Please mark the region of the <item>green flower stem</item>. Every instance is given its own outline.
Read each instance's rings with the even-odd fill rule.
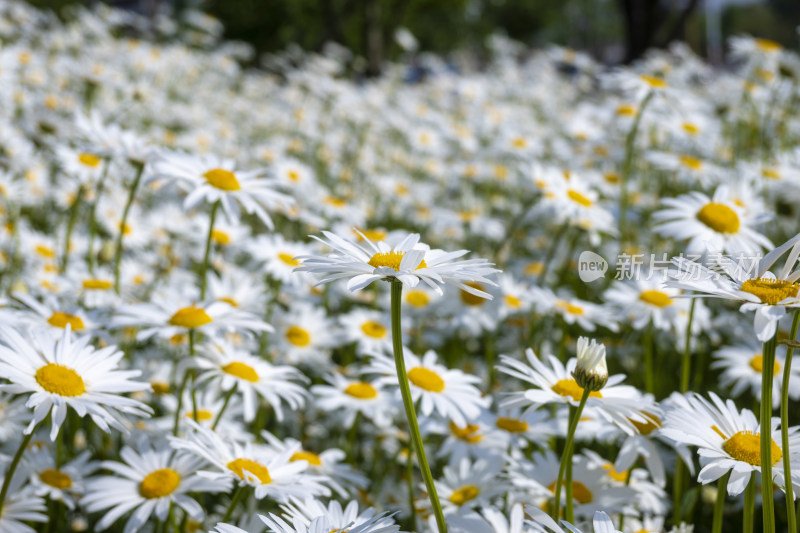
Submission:
[[[654,341],[654,328],[652,319],[645,328],[643,343],[644,341],[644,356],[645,378],[645,391],[653,395],[655,389],[654,370]]]
[[[137,169],[137,173],[131,186],[126,204],[124,208],[116,244],[114,259],[114,288],[116,293],[120,294],[120,269],[123,250],[123,239],[128,218],[143,172],[145,165],[140,162],[133,163]]]
[[[773,533],[775,525],[772,474],[772,442],[771,433],[773,372],[769,371],[774,368],[775,352],[777,341],[777,332],[770,340],[765,343],[762,352],[763,369],[768,371],[762,371],[761,412],[760,421],[761,475],[762,482],[761,486],[762,498],[763,529],[764,533]]]
[[[573,486],[573,475],[572,477],[573,469],[572,453],[570,451],[570,459],[566,462],[565,479],[565,517],[568,522],[574,522],[574,517]],[[575,408],[570,405],[569,410],[571,420],[574,416]]]
[[[222,522],[228,522],[236,506],[241,499],[245,492],[246,486],[241,483],[237,488],[234,493],[230,504],[227,509],[226,513],[222,519]]]
[[[177,395],[177,405],[174,417],[173,431],[173,435],[177,435],[179,426],[179,422],[181,414],[183,401],[183,394],[190,379],[194,382],[194,369],[190,366],[184,373]],[[194,356],[195,350],[195,329],[190,329],[188,333],[189,341],[189,355],[190,359]],[[193,420],[197,421],[197,412],[195,390],[193,386],[191,391],[192,397]]]
[[[751,476],[750,480],[744,491],[743,523],[743,533],[753,533],[754,523],[755,499],[755,476]]]
[[[216,215],[221,203],[218,199],[212,206],[210,216],[209,228],[206,240],[205,251],[202,266],[201,265],[200,279],[201,283],[200,288],[200,296],[201,302],[205,300],[207,284],[207,271],[209,266],[212,243],[213,230],[215,222]]]
[[[628,202],[628,182],[632,169],[635,147],[635,140],[641,121],[644,110],[653,98],[654,92],[650,91],[643,100],[638,109],[631,128],[626,138],[626,151],[621,176],[621,183],[619,203],[619,234],[623,243],[627,223],[626,218],[626,214]]]
[[[402,284],[399,280],[391,279],[391,319],[393,350],[399,384],[407,420],[408,421],[413,449],[416,453],[421,471],[428,493],[438,527],[439,533],[447,533],[447,527],[426,456],[412,398],[405,366],[402,337],[401,320],[401,308]]]
[[[234,386],[225,393],[223,404],[214,421],[211,427],[214,431],[221,420],[224,413],[229,403],[232,396],[235,392],[237,388],[237,384],[234,382]]]
[[[2,511],[5,501],[13,476],[24,453],[32,437],[39,425],[38,423],[29,434],[23,436],[23,438],[10,464],[5,473],[2,488],[0,491],[0,509]]]
[[[66,272],[69,260],[69,251],[72,233],[73,233],[85,189],[85,185],[81,184],[78,189],[75,199],[73,201],[70,211],[66,232],[64,244],[61,261],[61,268],[62,274]]]
[[[731,472],[729,471],[719,479],[716,499],[713,514],[712,533],[722,533],[722,521],[725,499],[727,492],[727,485]]]
[[[416,529],[417,526],[416,521],[416,509],[414,503],[414,486],[413,463],[414,465],[413,457],[414,453],[413,442],[409,440],[407,463],[408,493],[411,529]]]
[[[88,242],[87,261],[88,269],[90,274],[94,272],[95,259],[94,248],[94,242],[97,229],[97,220],[96,216],[97,206],[101,198],[104,191],[107,176],[110,165],[110,159],[104,157],[104,166],[102,174],[98,181],[94,199],[90,208],[90,217]]]
[[[681,368],[680,391],[683,395],[689,390],[691,363],[691,335],[695,309],[696,305],[696,298],[692,298],[690,306],[685,339],[684,350],[681,359]],[[681,500],[683,492],[684,480],[686,472],[685,467],[682,461],[677,461],[673,483],[673,525],[677,526],[681,521]]]
[[[555,498],[554,503],[553,515],[554,520],[558,520],[560,516],[560,510],[561,490],[567,463],[572,462],[572,451],[574,439],[574,435],[582,412],[587,401],[591,391],[588,389],[584,389],[578,406],[570,420],[563,452],[560,465],[554,494]]]
[[[791,482],[791,468],[788,429],[789,424],[788,419],[789,399],[788,394],[793,350],[793,346],[788,346],[784,366],[783,378],[781,396],[781,406],[780,410],[781,424],[781,444],[785,485],[785,494],[787,517],[787,526],[789,533],[797,533],[797,528],[794,501],[793,486]],[[790,339],[795,340],[800,322],[800,311],[795,310],[790,335]]]

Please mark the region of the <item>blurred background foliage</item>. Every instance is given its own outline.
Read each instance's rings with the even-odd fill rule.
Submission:
[[[485,50],[487,36],[498,31],[529,45],[538,46],[553,43],[588,52],[597,59],[610,63],[631,62],[652,46],[662,47],[674,40],[684,40],[700,55],[709,55],[709,38],[721,41],[732,35],[747,34],[771,39],[791,48],[797,48],[800,19],[800,0],[207,0],[196,3],[189,0],[107,0],[109,4],[146,13],[156,9],[181,7],[188,2],[220,19],[225,27],[225,38],[249,42],[259,55],[282,50],[294,43],[307,50],[320,50],[326,42],[335,41],[367,60],[369,70],[379,69],[381,61],[396,59],[404,52],[394,39],[396,28],[405,27],[417,38],[419,50],[441,53],[466,49],[479,54]],[[36,5],[57,11],[76,0],[29,0]],[[719,28],[717,32],[709,32],[709,22]],[[720,62],[723,58],[712,55],[711,60]]]

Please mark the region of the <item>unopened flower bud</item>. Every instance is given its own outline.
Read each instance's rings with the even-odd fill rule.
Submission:
[[[584,389],[591,391],[599,391],[605,386],[608,380],[608,372],[605,355],[606,355],[605,346],[597,343],[594,339],[590,340],[585,337],[579,337],[577,344],[577,363],[573,375],[578,385]]]

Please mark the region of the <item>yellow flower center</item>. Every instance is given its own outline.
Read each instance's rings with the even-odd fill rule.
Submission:
[[[88,153],[81,153],[78,157],[78,161],[83,165],[91,168],[95,168],[99,166],[101,161],[101,158],[94,154]]]
[[[231,238],[229,234],[221,230],[217,229],[212,229],[212,238],[214,242],[220,245],[224,246],[230,244]]]
[[[747,431],[740,431],[725,441],[722,445],[723,450],[736,460],[744,462],[757,467],[761,467],[761,455],[760,434]],[[781,448],[770,438],[773,464],[781,460],[782,456]]]
[[[505,295],[504,299],[507,306],[513,308],[517,308],[521,307],[522,303],[521,299],[515,296],[511,295]]]
[[[369,337],[379,339],[383,338],[387,335],[387,330],[385,326],[378,322],[370,320],[365,322],[361,325],[361,329],[363,333]]]
[[[780,172],[774,169],[770,168],[765,168],[763,169],[762,170],[762,176],[765,178],[770,179],[777,180],[781,179],[781,175]]]
[[[344,390],[345,394],[358,399],[372,399],[377,397],[378,393],[376,389],[369,383],[365,382],[355,382],[348,385]]]
[[[693,170],[700,170],[702,167],[702,161],[698,158],[686,155],[681,155],[679,158],[680,163],[684,166]]]
[[[407,375],[410,382],[421,389],[432,392],[442,392],[445,388],[445,383],[439,375],[430,369],[423,367],[414,367],[408,371]]]
[[[774,305],[787,298],[791,298],[796,297],[800,288],[800,284],[777,279],[759,278],[747,280],[741,284],[741,290],[757,296],[763,303]]]
[[[653,88],[662,89],[666,87],[666,82],[662,79],[654,76],[646,75],[640,75],[640,79],[648,85]]]
[[[521,433],[526,432],[529,428],[528,423],[522,420],[517,419],[509,417],[498,417],[496,421],[496,425],[497,427],[510,433]]]
[[[223,296],[225,297],[221,297],[217,300],[224,302],[233,307],[239,307],[239,303],[233,297],[227,296]]]
[[[35,374],[35,378],[38,384],[49,393],[57,394],[66,397],[73,397],[83,395],[86,391],[85,384],[82,378],[79,374],[69,367],[54,363],[50,363],[39,368]]]
[[[513,147],[518,148],[525,148],[527,145],[527,141],[525,138],[521,137],[517,137],[512,139],[511,144]]]
[[[156,381],[151,383],[151,388],[154,394],[158,396],[170,393],[170,387],[169,383]]]
[[[406,293],[405,298],[407,303],[412,306],[421,308],[426,306],[429,302],[429,297],[425,291],[419,290],[411,290]]]
[[[290,462],[293,462],[303,460],[307,461],[311,466],[321,466],[322,464],[321,458],[316,454],[312,452],[300,450],[294,453],[290,458]]]
[[[553,391],[563,397],[570,396],[576,401],[580,401],[583,393],[584,389],[578,385],[574,379],[570,378],[566,379],[561,379],[552,386]],[[602,393],[593,390],[589,395],[591,397],[602,398]]]
[[[201,422],[210,420],[213,418],[213,414],[211,411],[203,409],[197,409],[197,421]],[[194,411],[189,411],[184,415],[188,418],[194,418]]]
[[[576,203],[585,207],[590,207],[593,202],[585,196],[579,192],[573,189],[569,189],[567,192],[569,199]]]
[[[178,487],[182,477],[175,471],[169,468],[164,468],[152,472],[145,477],[140,484],[139,491],[144,498],[153,499],[161,498],[172,494]]]
[[[400,265],[405,253],[401,251],[392,251],[390,252],[383,252],[374,254],[368,262],[369,265],[375,268],[382,267],[388,267],[397,271],[400,269]],[[427,268],[424,258],[416,268],[417,269]]]
[[[237,458],[227,464],[228,469],[234,472],[240,479],[245,480],[245,472],[251,474],[246,477],[249,481],[254,476],[263,484],[268,484],[272,482],[272,480],[267,467],[255,461],[244,458]]]
[[[616,113],[621,116],[633,116],[636,112],[635,106],[624,104],[617,107]]]
[[[470,444],[474,444],[480,442],[483,437],[479,432],[480,428],[478,425],[470,424],[462,428],[458,426],[453,422],[451,421],[449,425],[451,431],[455,437]]]
[[[253,367],[241,362],[235,361],[222,367],[222,370],[228,374],[238,378],[244,380],[254,383],[259,381],[259,376]]]
[[[40,255],[46,258],[56,258],[56,252],[52,248],[42,245],[37,245],[34,250]]]
[[[609,477],[618,482],[626,482],[628,474],[628,471],[620,472],[616,471],[612,463],[607,463],[603,465],[603,467]]]
[[[470,306],[478,306],[483,305],[486,301],[484,298],[463,290],[460,291],[460,297],[463,304]],[[483,291],[484,287],[480,283],[476,282],[468,282],[464,284],[475,289]]]
[[[236,191],[241,189],[240,185],[234,173],[225,169],[215,168],[204,173],[203,176],[206,180],[208,184],[218,189],[226,191]]]
[[[464,485],[452,493],[449,499],[454,504],[458,506],[464,505],[465,503],[474,499],[481,493],[478,487],[473,485]]]
[[[567,312],[567,313],[580,316],[584,314],[583,308],[577,305],[574,305],[568,302],[564,301],[556,301],[555,306],[560,308]]]
[[[380,229],[366,229],[360,230],[360,234],[354,231],[356,236],[359,241],[363,241],[365,237],[372,241],[381,241],[385,239],[387,235],[387,231]]]
[[[287,172],[287,176],[291,181],[296,182],[300,180],[301,176],[299,172],[295,170],[290,170]]]
[[[593,502],[593,494],[584,484],[578,481],[572,481],[572,489],[573,499],[583,505]],[[556,480],[547,487],[551,492],[555,492]]]
[[[762,374],[763,370],[763,358],[762,354],[757,354],[749,362],[750,366],[753,370],[759,374]],[[773,367],[773,377],[780,372],[780,365],[778,361],[775,361]]]
[[[642,410],[642,414],[647,420],[646,422],[642,422],[630,419],[630,421],[641,435],[647,436],[655,430],[661,427],[661,422],[660,418],[653,414]]]
[[[699,133],[700,130],[698,126],[692,123],[688,122],[684,122],[682,125],[682,129],[687,133],[691,135],[695,135]]]
[[[780,44],[772,40],[760,38],[754,40],[757,48],[758,49],[764,52],[768,52],[768,53],[780,51],[783,48]]]
[[[311,342],[311,335],[305,328],[293,325],[286,330],[286,338],[292,345],[300,347],[308,346]]]
[[[108,290],[113,286],[113,282],[109,280],[99,279],[86,279],[82,283],[83,288],[89,290]]]
[[[658,290],[645,290],[640,293],[639,299],[648,304],[658,307],[666,307],[672,305],[673,302],[668,294]]]
[[[712,202],[705,205],[697,212],[696,218],[701,222],[715,231],[722,233],[734,234],[738,232],[740,227],[740,221],[736,212],[725,204]]]
[[[68,489],[72,487],[72,480],[70,476],[56,469],[46,469],[39,474],[40,480],[46,484],[57,489]]]
[[[278,258],[284,263],[292,267],[296,267],[300,265],[300,261],[294,259],[294,256],[291,254],[283,252],[278,254]]]
[[[169,319],[168,323],[173,326],[188,328],[190,329],[200,327],[212,322],[213,320],[206,312],[203,308],[192,306],[191,307],[181,308]]]
[[[62,328],[66,328],[67,325],[70,325],[72,330],[75,331],[83,330],[85,327],[84,323],[79,316],[74,315],[59,311],[55,311],[48,319],[47,322],[52,326]]]

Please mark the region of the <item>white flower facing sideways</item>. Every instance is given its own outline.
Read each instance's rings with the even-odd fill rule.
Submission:
[[[16,330],[0,325],[0,374],[11,382],[0,386],[0,390],[16,394],[31,394],[26,404],[27,408],[34,408],[32,419],[25,431],[26,436],[51,413],[51,424],[50,438],[54,441],[66,416],[68,407],[72,407],[81,417],[89,415],[97,426],[107,433],[111,427],[127,432],[117,411],[147,418],[153,411],[145,404],[120,394],[150,389],[149,383],[133,381],[129,379],[141,375],[139,370],[119,370],[118,366],[124,355],[115,345],[96,350],[89,343],[90,337],[74,337],[68,324],[59,339],[54,339],[49,331],[39,330],[32,332],[27,339]]]
[[[480,282],[493,286],[497,285],[484,276],[500,272],[484,259],[455,260],[467,254],[467,250],[448,252],[431,248],[427,245],[419,242],[420,234],[409,234],[393,247],[383,241],[373,243],[368,237],[354,229],[363,239],[365,246],[361,246],[330,232],[322,231],[327,240],[311,236],[335,251],[325,256],[300,256],[295,258],[303,263],[294,270],[328,275],[318,285],[344,278],[350,278],[346,287],[351,291],[362,289],[378,279],[398,279],[405,286],[414,288],[422,281],[438,294],[444,294],[440,285],[447,283],[480,297],[492,299],[490,294],[470,286],[467,282]]]
[[[759,341],[767,342],[776,334],[778,321],[786,314],[787,308],[800,308],[799,289],[800,269],[792,271],[800,255],[800,233],[770,252],[758,261],[755,277],[752,272],[752,258],[741,257],[737,260],[717,254],[712,258],[724,275],[701,264],[682,257],[673,258],[673,263],[678,269],[669,271],[670,279],[666,285],[697,292],[690,297],[714,297],[743,302],[740,308],[742,312],[755,311],[754,324],[756,335]],[[789,254],[783,268],[776,275],[768,270],[787,250]]]

